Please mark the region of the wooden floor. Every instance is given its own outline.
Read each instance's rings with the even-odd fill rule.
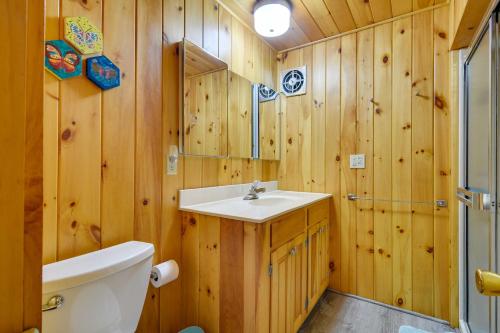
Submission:
[[[435,333],[450,332],[458,332],[448,326],[432,320],[427,319],[369,302],[327,291],[323,296],[301,328],[300,333],[312,332],[319,333],[398,333],[400,325],[407,325],[427,331]]]

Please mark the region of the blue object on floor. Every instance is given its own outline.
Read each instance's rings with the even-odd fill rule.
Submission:
[[[409,326],[400,326],[399,331],[399,333],[431,333],[423,330],[422,330]]]
[[[191,327],[186,328],[180,331],[179,333],[204,333],[204,331],[199,327],[195,326],[191,326]]]

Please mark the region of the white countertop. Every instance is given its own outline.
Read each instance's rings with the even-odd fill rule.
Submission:
[[[243,200],[243,196],[239,196],[206,202],[190,204],[188,199],[181,200],[179,209],[182,211],[195,213],[219,217],[256,223],[261,223],[265,222],[292,211],[306,206],[332,196],[331,194],[273,190],[259,195],[259,199],[253,200]]]

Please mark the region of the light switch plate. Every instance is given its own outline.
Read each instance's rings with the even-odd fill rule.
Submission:
[[[176,175],[177,173],[178,155],[179,155],[178,151],[178,147],[175,145],[171,145],[169,148],[169,153],[167,157],[167,175]]]
[[[355,155],[350,155],[350,168],[353,169],[364,169],[365,167],[365,154],[353,154]]]

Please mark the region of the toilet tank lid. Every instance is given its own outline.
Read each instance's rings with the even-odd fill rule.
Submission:
[[[57,262],[49,264],[43,266],[43,282],[42,293],[46,294],[67,289],[103,278],[119,271],[123,270],[152,256],[154,252],[154,248],[153,244],[136,241],[131,241],[125,243]]]

